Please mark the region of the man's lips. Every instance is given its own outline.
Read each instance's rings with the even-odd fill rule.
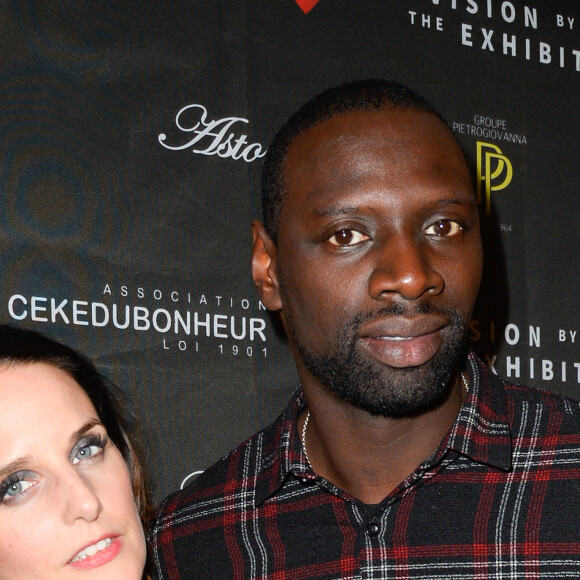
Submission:
[[[399,368],[414,367],[422,365],[429,361],[439,349],[443,340],[442,332],[448,323],[448,318],[438,315],[426,315],[409,319],[400,317],[383,319],[365,325],[359,332],[358,343],[374,358],[386,365]]]

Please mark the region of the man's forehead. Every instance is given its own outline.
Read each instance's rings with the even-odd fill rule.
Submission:
[[[296,138],[289,148],[284,167],[285,178],[297,171],[312,171],[320,169],[321,164],[328,172],[333,170],[343,172],[348,169],[352,173],[364,172],[364,167],[367,162],[373,163],[384,152],[385,156],[391,157],[406,156],[421,152],[418,161],[428,162],[431,157],[440,156],[441,151],[449,151],[450,155],[459,157],[461,164],[466,162],[455,138],[447,126],[433,114],[409,109],[404,110],[364,111],[340,113],[309,128]]]
[[[382,147],[390,154],[394,154],[398,150],[412,150],[420,144],[424,149],[431,144],[438,147],[443,146],[455,151],[459,150],[459,146],[450,130],[441,120],[431,113],[409,109],[399,110],[361,111],[340,113],[311,127],[295,138],[289,148],[284,165],[284,174],[297,165],[313,166],[319,161],[331,158],[335,164],[348,163],[350,156],[364,149],[373,150]],[[365,161],[358,154],[357,162]]]
[[[308,213],[326,211],[325,206],[340,200],[340,205],[359,206],[361,197],[387,194],[401,189],[419,191],[429,190],[441,198],[464,198],[471,203],[473,196],[472,182],[464,156],[451,131],[433,114],[412,110],[343,113],[313,127],[296,139],[288,155],[284,170],[287,196],[285,206],[289,201],[295,211]]]
[[[305,141],[309,142],[319,139],[321,135],[327,135],[342,136],[346,138],[354,136],[364,140],[366,135],[372,134],[378,131],[387,135],[391,135],[396,140],[400,127],[408,127],[411,131],[415,126],[428,125],[434,130],[439,130],[443,133],[451,133],[448,128],[434,113],[412,109],[404,109],[398,108],[393,109],[347,111],[341,112],[320,121],[309,127],[299,134],[291,144],[289,149],[294,149],[295,145]]]

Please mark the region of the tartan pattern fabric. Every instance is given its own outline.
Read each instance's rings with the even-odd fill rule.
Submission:
[[[481,580],[488,579],[518,580],[580,578],[580,402],[545,391],[514,385],[498,378],[472,353],[468,359],[470,391],[451,430],[434,453],[376,507],[363,504],[312,472],[302,451],[296,420],[305,403],[299,390],[280,417],[202,474],[194,483],[166,499],[149,532],[157,580],[219,579],[294,580],[311,579]]]

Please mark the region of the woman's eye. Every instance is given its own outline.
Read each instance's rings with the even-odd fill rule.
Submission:
[[[97,455],[102,451],[102,447],[95,445],[88,445],[78,450],[76,454],[73,458],[73,464],[76,464],[83,460],[88,459]]]
[[[333,245],[341,247],[352,246],[360,243],[369,239],[367,236],[353,229],[344,228],[337,231],[329,238],[329,242]]]
[[[37,483],[35,477],[27,472],[20,472],[12,475],[0,485],[0,503],[9,503],[13,501],[17,501],[20,498],[32,487]]]
[[[427,228],[424,232],[428,235],[432,235],[438,237],[450,237],[456,235],[464,229],[458,222],[450,220],[440,220],[435,223]]]
[[[14,483],[9,486],[6,492],[6,497],[14,497],[22,494],[28,489],[33,486],[35,482],[23,480]]]
[[[91,436],[80,441],[75,447],[71,455],[73,466],[84,460],[94,458],[100,455],[103,451],[106,445],[107,441],[99,436]]]

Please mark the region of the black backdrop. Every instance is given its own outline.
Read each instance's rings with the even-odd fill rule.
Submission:
[[[149,439],[151,476],[158,498],[177,488],[190,473],[201,470],[276,416],[297,384],[287,347],[255,295],[249,272],[251,218],[260,217],[259,178],[261,158],[276,128],[305,100],[331,85],[366,77],[392,77],[427,95],[450,121],[477,168],[485,233],[487,278],[471,333],[475,347],[502,376],[578,397],[580,393],[580,311],[576,305],[580,267],[579,142],[580,6],[576,0],[318,0],[59,1],[5,0],[0,3],[0,266],[0,320],[45,332],[82,350],[132,397]]]

